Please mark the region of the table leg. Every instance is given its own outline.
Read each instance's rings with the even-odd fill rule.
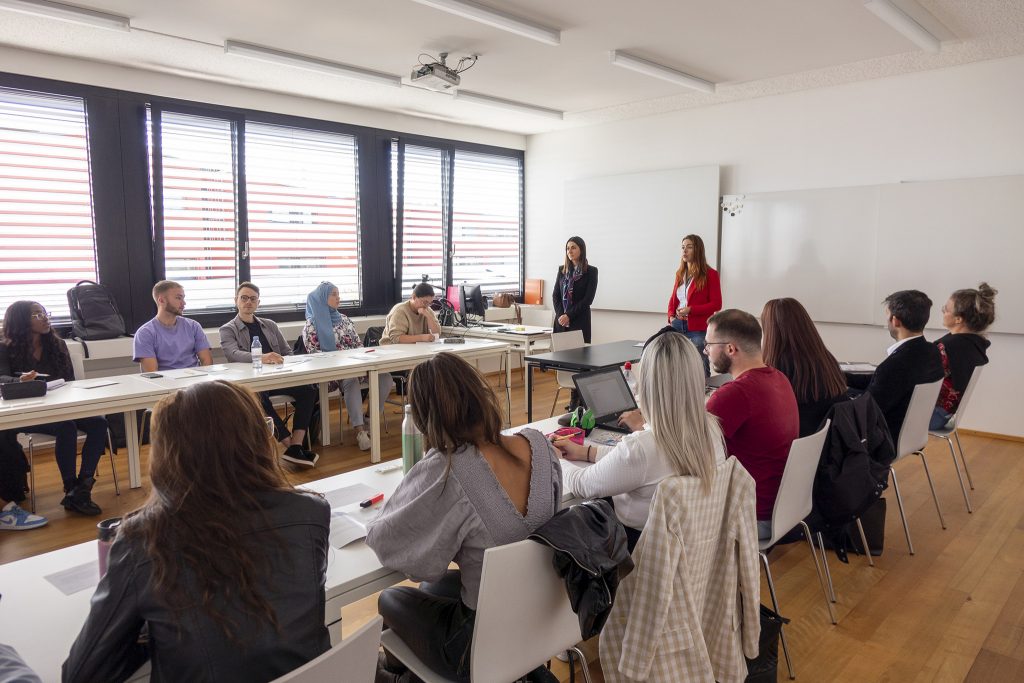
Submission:
[[[326,447],[330,445],[330,427],[328,382],[321,382],[318,384],[321,418],[321,435],[320,439],[321,445]]]
[[[381,458],[380,434],[381,420],[381,399],[379,385],[379,372],[376,370],[370,370],[368,374],[369,391],[368,402],[368,408],[370,415],[371,463],[379,463]]]
[[[506,367],[505,380],[506,400],[507,406],[508,426],[512,427],[511,416],[511,383],[512,379],[511,360],[512,351],[511,347],[505,350],[505,363]]]
[[[141,467],[140,448],[138,428],[136,417],[136,411],[127,411],[122,414],[125,424],[126,446],[128,454],[129,476],[129,482],[130,488],[137,488],[141,487]]]
[[[532,363],[526,362],[524,361],[525,383],[524,391],[525,390],[527,402],[527,424],[532,423],[532,406],[533,402],[532,398],[532,375],[533,367]]]

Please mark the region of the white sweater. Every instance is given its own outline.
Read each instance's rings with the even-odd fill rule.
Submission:
[[[653,433],[648,429],[626,435],[615,447],[596,446],[595,464],[591,465],[562,459],[563,485],[564,489],[581,498],[612,497],[617,518],[626,526],[639,530],[643,529],[647,521],[651,502],[660,481],[676,473],[668,457],[658,450]],[[720,444],[716,447],[715,460],[716,465],[725,461],[724,447]]]

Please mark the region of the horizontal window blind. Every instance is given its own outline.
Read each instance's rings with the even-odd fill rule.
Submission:
[[[12,302],[21,299],[38,300],[57,320],[70,318],[65,292],[81,279],[96,280],[97,275],[86,117],[83,99],[0,88],[0,253],[0,317]]]
[[[446,177],[447,153],[443,150],[406,145],[404,159],[404,181],[402,265],[402,285],[401,298],[408,299],[414,286],[421,281],[424,274],[429,277],[429,282],[437,288],[442,288],[445,281],[444,262],[444,225],[447,188]],[[397,153],[393,162],[397,165]]]
[[[356,141],[354,136],[247,122],[245,130],[245,159],[250,278],[261,289],[261,306],[302,306],[308,294],[323,280],[337,285],[344,306],[357,306],[361,299],[360,240]]]
[[[454,160],[452,232],[452,282],[480,284],[484,292],[519,291],[521,266],[522,186],[521,160],[515,158],[459,151],[455,151]]]
[[[165,277],[183,284],[186,293],[187,311],[194,312],[206,309],[228,308],[233,305],[237,259],[237,225],[235,167],[232,122],[225,120],[163,111],[161,115],[163,234]]]

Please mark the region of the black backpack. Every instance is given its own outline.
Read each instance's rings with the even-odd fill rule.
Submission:
[[[107,288],[93,281],[82,280],[66,292],[72,319],[72,337],[83,340],[100,340],[117,338],[126,334],[125,323],[113,297]]]

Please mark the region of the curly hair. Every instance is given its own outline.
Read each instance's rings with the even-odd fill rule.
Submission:
[[[0,342],[8,347],[8,353],[12,370],[25,371],[33,369],[38,363],[32,356],[32,306],[41,305],[34,301],[21,300],[13,303],[6,309],[3,319],[3,336]],[[73,367],[66,345],[52,327],[48,333],[41,335],[42,351],[43,357],[51,359],[56,370],[62,378],[74,377]]]

